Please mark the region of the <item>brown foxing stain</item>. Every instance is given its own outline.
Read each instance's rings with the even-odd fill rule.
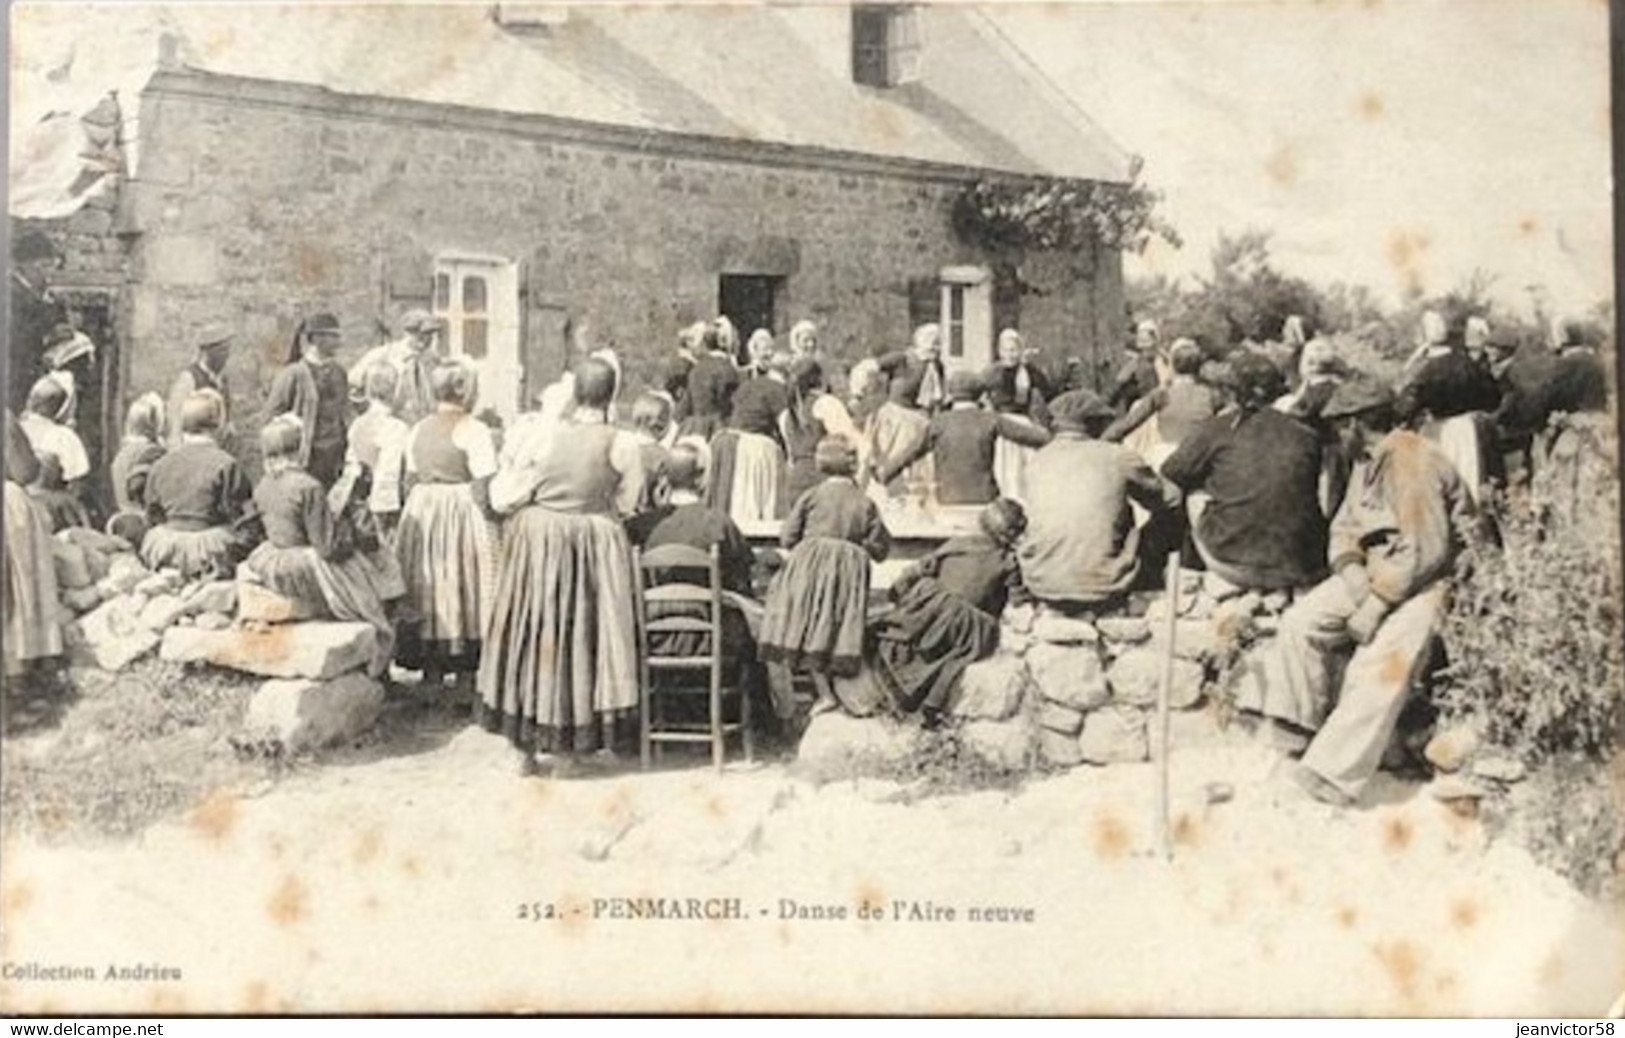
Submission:
[[[1404,280],[1407,289],[1422,290],[1422,281],[1420,266],[1422,256],[1431,245],[1431,239],[1426,234],[1401,231],[1390,231],[1385,244],[1386,257],[1389,263]]]
[[[1380,942],[1374,946],[1373,951],[1390,983],[1401,998],[1408,1003],[1416,999],[1422,968],[1422,955],[1410,941],[1398,940],[1390,942]]]
[[[224,839],[236,825],[239,806],[237,798],[222,792],[217,792],[206,799],[191,812],[188,823],[192,829],[211,842],[218,842]]]
[[[1351,906],[1343,905],[1338,908],[1335,913],[1335,920],[1340,929],[1351,930],[1358,924],[1359,916],[1358,910]]]
[[[382,848],[382,837],[378,827],[369,827],[358,836],[352,855],[352,861],[358,865],[365,865],[370,863],[378,857]]]
[[[1382,828],[1382,841],[1383,849],[1392,854],[1400,853],[1409,848],[1414,834],[1411,824],[1405,819],[1400,817],[1391,817],[1384,822]]]
[[[204,58],[211,58],[228,49],[235,43],[237,33],[229,26],[220,26],[210,30],[204,37],[200,46],[200,50]]]
[[[1362,119],[1368,122],[1380,121],[1385,114],[1385,102],[1381,94],[1375,91],[1367,91],[1361,95],[1357,103],[1357,112]]]
[[[1299,164],[1293,149],[1287,145],[1283,145],[1274,152],[1266,162],[1264,168],[1271,181],[1281,188],[1291,188],[1297,182],[1299,174]]]
[[[895,115],[888,108],[864,108],[861,118],[865,135],[884,141],[900,140],[904,135]]]
[[[1453,900],[1449,912],[1451,925],[1458,930],[1469,930],[1474,928],[1481,918],[1482,910],[1476,901],[1469,897],[1464,897]]]
[[[414,855],[408,854],[401,859],[400,864],[400,869],[409,877],[414,878],[419,878],[422,874],[422,862]]]
[[[280,834],[273,834],[268,837],[266,842],[268,853],[272,859],[279,860],[284,857],[287,849],[287,842],[285,837]]]
[[[180,1015],[187,1010],[187,1001],[183,993],[165,985],[154,990],[148,995],[147,1003],[149,1011],[156,1015]]]
[[[1094,820],[1092,830],[1092,846],[1096,857],[1106,860],[1118,860],[1127,855],[1131,845],[1130,833],[1124,823],[1112,814],[1100,814]]]
[[[1530,216],[1526,216],[1519,219],[1517,226],[1518,231],[1520,235],[1527,237],[1535,235],[1539,229],[1539,221],[1535,218]]]
[[[612,822],[620,822],[631,814],[632,804],[632,797],[629,791],[624,785],[615,790],[608,800],[600,809],[601,814],[608,820]]]
[[[255,979],[246,986],[239,1004],[240,1012],[246,1015],[263,1015],[272,1012],[274,1004],[269,987],[265,981]]]
[[[1173,826],[1172,838],[1175,845],[1186,847],[1197,847],[1201,841],[1200,824],[1187,812],[1182,812],[1176,819]]]
[[[859,884],[853,899],[853,903],[855,907],[867,905],[878,907],[884,906],[886,898],[884,890],[877,884],[869,880],[864,880]]]
[[[1388,685],[1401,687],[1409,675],[1412,662],[1408,655],[1396,648],[1385,653],[1381,660],[1379,668],[1379,680]]]
[[[306,916],[307,909],[305,888],[295,876],[289,875],[284,877],[273,893],[267,905],[267,913],[275,924],[285,927],[298,923]]]
[[[295,270],[298,281],[302,284],[309,286],[324,285],[332,280],[333,264],[329,255],[322,249],[306,241],[300,241],[295,248]]]
[[[15,922],[15,917],[27,909],[34,902],[34,892],[32,884],[26,879],[7,885],[0,899],[0,913],[9,921]]]
[[[590,904],[586,897],[567,892],[559,898],[557,903],[558,917],[554,921],[559,931],[568,936],[579,936],[586,929],[589,919]]]
[[[705,796],[704,808],[707,815],[713,819],[721,821],[727,817],[728,811],[726,804],[715,794]]]
[[[1555,987],[1563,980],[1566,970],[1566,965],[1561,954],[1554,950],[1547,955],[1543,960],[1537,971],[1537,979],[1543,987]]]
[[[792,931],[786,924],[780,923],[776,928],[775,932],[778,943],[782,946],[789,946],[792,942]]]
[[[376,895],[369,894],[363,899],[362,906],[367,912],[374,913],[380,908],[380,902]]]

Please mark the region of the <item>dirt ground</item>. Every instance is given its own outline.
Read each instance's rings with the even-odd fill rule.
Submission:
[[[1410,786],[1387,780],[1376,807],[1344,813],[1302,801],[1276,803],[1254,746],[1224,739],[1177,747],[1172,774],[1176,847],[1171,863],[1153,854],[1151,766],[1085,767],[1008,790],[914,797],[908,784],[861,780],[813,786],[784,763],[630,771],[565,780],[522,778],[509,745],[443,712],[414,714],[411,729],[298,769],[278,782],[220,789],[182,819],[157,824],[131,840],[50,842],[13,832],[3,847],[4,962],[94,967],[95,982],[8,978],[0,988],[7,1009],[37,1012],[604,1010],[1197,1014],[1600,1015],[1625,987],[1625,947],[1618,919],[1512,848]],[[742,919],[612,919],[628,898],[727,899]],[[180,981],[104,979],[107,967],[180,969]],[[1209,805],[1203,788],[1218,781],[1234,787],[1234,799]],[[1006,921],[971,920],[971,910],[1006,909]],[[856,918],[863,905],[878,907],[881,919]]]

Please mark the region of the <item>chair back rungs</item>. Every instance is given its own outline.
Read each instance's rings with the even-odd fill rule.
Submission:
[[[640,755],[643,768],[648,769],[654,752],[664,742],[710,742],[714,767],[722,769],[727,736],[739,734],[747,761],[753,758],[749,695],[736,681],[725,684],[724,606],[719,547],[714,544],[707,552],[686,545],[663,545],[645,551],[634,548],[633,565],[636,578],[635,617],[640,649]],[[695,701],[703,691],[708,700],[706,723],[668,720],[663,709],[668,699]],[[737,701],[734,720],[725,719],[724,707],[730,700]],[[703,671],[706,685],[701,689],[693,676]],[[687,674],[687,682],[661,681]],[[669,651],[674,645],[684,650],[680,655]]]

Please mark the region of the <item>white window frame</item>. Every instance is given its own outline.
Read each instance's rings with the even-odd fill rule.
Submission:
[[[982,370],[993,362],[992,272],[986,268],[975,266],[949,266],[939,272],[940,300],[939,322],[942,335],[942,357],[945,367],[951,370]],[[953,317],[957,302],[959,317]]]

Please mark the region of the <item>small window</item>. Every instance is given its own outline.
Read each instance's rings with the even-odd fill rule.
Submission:
[[[440,273],[435,276],[434,310],[441,313],[450,309],[450,303],[451,279],[448,273]]]
[[[857,4],[852,7],[852,73],[854,82],[860,85],[884,88],[917,81],[920,76],[923,47],[919,10],[913,6]]]
[[[724,274],[719,277],[718,311],[734,324],[739,337],[736,359],[741,363],[749,361],[745,343],[756,329],[763,329],[773,332],[777,329],[776,301],[785,278],[769,275],[741,274]]]

